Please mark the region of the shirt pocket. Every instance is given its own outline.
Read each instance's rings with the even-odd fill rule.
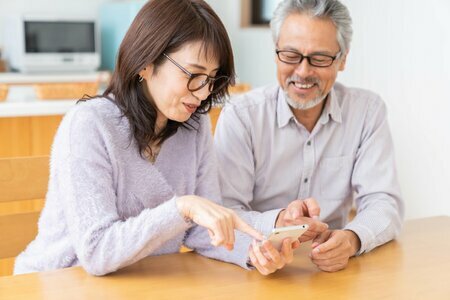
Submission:
[[[351,194],[351,179],[353,167],[353,160],[351,156],[342,156],[340,157],[333,157],[323,158],[319,164],[319,169],[320,193],[322,198],[327,199],[341,199],[346,197]]]

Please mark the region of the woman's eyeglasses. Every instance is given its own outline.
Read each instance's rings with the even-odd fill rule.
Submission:
[[[221,90],[226,87],[229,82],[229,77],[227,76],[210,77],[209,75],[202,73],[192,73],[187,70],[171,58],[167,54],[163,53],[164,56],[182,71],[189,76],[189,81],[188,79],[187,87],[190,92],[194,92],[199,90],[208,85],[208,89],[211,94],[217,93]]]

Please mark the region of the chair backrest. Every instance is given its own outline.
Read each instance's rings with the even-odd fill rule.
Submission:
[[[219,116],[222,108],[220,107],[212,107],[209,113],[210,118],[211,122],[211,127],[212,133],[214,136],[215,129],[218,119]]]
[[[49,174],[49,156],[38,156],[34,157],[0,158],[0,203],[21,201],[35,199],[44,199],[47,189]],[[37,223],[40,212],[30,212],[14,214],[0,215],[0,259],[14,257],[24,250],[28,243],[35,238],[37,231]]]
[[[231,86],[230,86],[228,91],[229,91],[230,96],[247,92],[252,88],[249,84],[242,83]],[[221,111],[221,107],[214,107],[210,110],[209,115],[211,120],[211,124],[212,132],[214,135],[216,125]]]

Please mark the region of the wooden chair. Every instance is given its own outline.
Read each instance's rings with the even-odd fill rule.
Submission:
[[[37,233],[37,224],[40,212],[42,208],[47,189],[49,174],[49,156],[37,156],[35,157],[0,158],[0,245],[0,276],[11,274],[14,259],[35,237]]]
[[[212,107],[210,111],[209,110],[209,114],[211,122],[211,127],[212,133],[214,136],[215,129],[218,119],[219,116],[222,108],[220,107]]]
[[[231,96],[234,95],[247,92],[251,89],[251,85],[244,83],[240,83],[242,84],[238,84],[229,87],[229,93]],[[211,121],[212,134],[214,135],[216,124],[222,108],[220,107],[214,107],[210,110],[209,114]]]

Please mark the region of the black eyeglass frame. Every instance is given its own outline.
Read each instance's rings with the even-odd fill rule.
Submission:
[[[228,76],[210,77],[209,75],[202,73],[192,73],[187,70],[169,56],[165,53],[163,53],[164,58],[165,57],[182,71],[189,76],[189,79],[187,85],[187,89],[191,92],[195,92],[202,89],[204,87],[209,84],[208,91],[212,94],[216,93],[226,86],[230,79]],[[206,76],[206,80],[201,84],[201,86],[194,89],[192,89],[189,87],[193,79],[194,79],[199,76]],[[224,79],[224,81],[221,85],[221,86],[215,89],[214,88],[214,84],[217,80],[221,80],[219,79]]]
[[[284,63],[292,65],[299,64],[301,64],[305,58],[306,58],[309,64],[310,65],[314,67],[323,68],[329,67],[333,64],[335,60],[339,58],[341,54],[341,51],[337,52],[335,56],[328,55],[324,54],[315,54],[308,56],[293,50],[284,50],[276,49],[275,51],[279,60]],[[280,53],[284,53],[283,52],[293,53],[294,54],[299,55],[299,60],[296,62],[289,62],[285,61],[280,57]],[[330,63],[326,65],[316,65],[311,62],[311,59],[315,56],[323,56],[331,59]]]

